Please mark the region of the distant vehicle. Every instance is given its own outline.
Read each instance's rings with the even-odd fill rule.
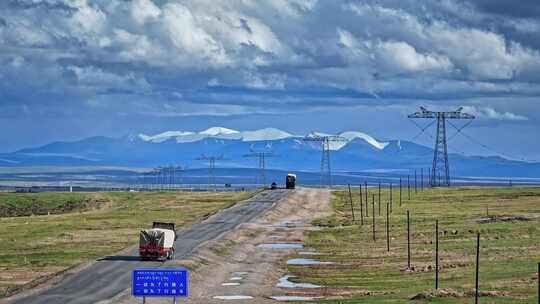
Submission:
[[[142,230],[140,233],[139,254],[142,259],[161,259],[165,260],[174,258],[174,243],[177,237],[174,223],[153,222],[153,228],[151,229]]]
[[[286,181],[286,189],[295,189],[296,177],[296,175],[294,174],[287,174]]]
[[[274,182],[273,181],[270,187],[271,190],[273,190],[277,189],[277,184]]]

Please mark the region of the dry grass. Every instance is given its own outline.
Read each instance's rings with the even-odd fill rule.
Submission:
[[[99,193],[77,194],[77,199],[94,208],[69,209],[70,213],[34,216],[0,217],[0,242],[5,245],[0,248],[0,295],[7,295],[32,281],[44,276],[50,275],[86,261],[114,253],[137,242],[139,229],[148,227],[154,221],[174,222],[180,227],[199,221],[222,209],[230,206],[253,195],[253,192],[166,192],[144,193]],[[23,199],[17,194],[0,194],[0,205],[23,200],[32,202],[33,206],[43,203],[45,209],[49,206],[59,206],[65,200],[74,201],[71,193],[48,193],[44,194],[26,194]]]

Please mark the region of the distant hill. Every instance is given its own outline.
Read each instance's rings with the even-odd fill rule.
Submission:
[[[55,142],[39,147],[23,149],[12,153],[0,154],[0,167],[37,166],[108,166],[131,167],[154,167],[168,165],[181,165],[190,168],[202,168],[206,166],[206,162],[196,159],[203,155],[220,155],[224,158],[216,164],[222,168],[241,168],[258,167],[257,159],[244,157],[251,151],[273,151],[274,157],[267,159],[267,167],[278,170],[318,171],[320,167],[321,149],[317,143],[301,141],[304,136],[290,134],[282,130],[271,128],[252,131],[239,131],[218,127],[213,127],[201,132],[183,131],[169,131],[155,135],[138,134],[119,138],[94,137],[72,142]],[[339,134],[347,141],[332,143],[332,169],[338,171],[353,171],[378,170],[388,171],[430,167],[433,155],[433,149],[412,142],[400,140],[380,141],[365,133],[350,131]],[[540,177],[540,163],[530,163],[510,160],[498,157],[465,156],[451,153],[450,158],[452,176],[491,176]]]

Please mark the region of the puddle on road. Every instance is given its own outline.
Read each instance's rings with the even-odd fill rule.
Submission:
[[[252,296],[238,295],[231,295],[229,296],[214,296],[213,299],[226,300],[246,300],[253,299],[253,297]]]
[[[248,274],[248,272],[244,272],[242,271],[240,272],[233,272],[232,276],[233,275],[234,276],[243,276]]]
[[[321,253],[315,252],[309,252],[305,251],[307,252],[300,252],[297,254],[302,255],[313,255],[311,256],[316,255],[321,255]]]
[[[300,226],[303,226],[303,221],[299,220],[294,220],[290,221],[284,221],[280,222],[277,226],[281,227],[292,228]]]
[[[241,284],[237,282],[225,282],[227,283],[223,283],[220,285],[225,286],[238,286]]]
[[[335,264],[332,262],[322,262],[318,260],[313,259],[297,258],[295,259],[289,259],[287,262],[288,265],[326,265]]]
[[[272,296],[271,299],[282,302],[297,301],[312,301],[317,299],[321,299],[323,297],[316,297],[298,296]]]
[[[303,248],[303,244],[299,243],[262,243],[264,244],[260,244],[255,248],[268,249],[301,249]]]
[[[320,287],[322,286],[309,283],[296,283],[289,281],[289,278],[295,277],[293,276],[287,275],[279,279],[279,281],[276,285],[276,287],[287,288],[322,288]]]
[[[243,278],[238,276],[232,276],[234,277],[230,277],[229,280],[232,281],[238,281],[243,280]]]

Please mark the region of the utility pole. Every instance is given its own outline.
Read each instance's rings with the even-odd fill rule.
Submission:
[[[343,137],[335,135],[320,135],[315,133],[311,133],[311,134],[303,138],[303,141],[314,142],[320,142],[322,150],[321,165],[321,187],[327,186],[328,188],[332,188],[332,178],[330,158],[330,143],[335,142],[347,142],[347,139]]]
[[[216,161],[224,160],[223,156],[222,155],[218,156],[207,156],[203,154],[196,160],[203,160],[208,161],[208,170],[209,187],[213,187],[214,192],[216,190],[215,175],[215,165]]]
[[[408,118],[413,119],[436,119],[437,123],[436,142],[435,142],[432,172],[430,183],[432,187],[439,186],[450,186],[450,175],[448,159],[446,124],[447,119],[459,119],[470,120],[463,128],[456,130],[459,132],[469,124],[476,117],[466,113],[462,113],[463,108],[461,107],[455,111],[445,112],[438,112],[430,111],[423,107],[420,107],[420,111],[409,115]]]
[[[256,183],[258,184],[262,184],[264,188],[266,184],[266,158],[273,157],[274,155],[272,151],[255,151],[251,150],[248,154],[244,155],[244,157],[253,158],[258,158],[259,167],[259,171],[257,176],[256,177]]]

